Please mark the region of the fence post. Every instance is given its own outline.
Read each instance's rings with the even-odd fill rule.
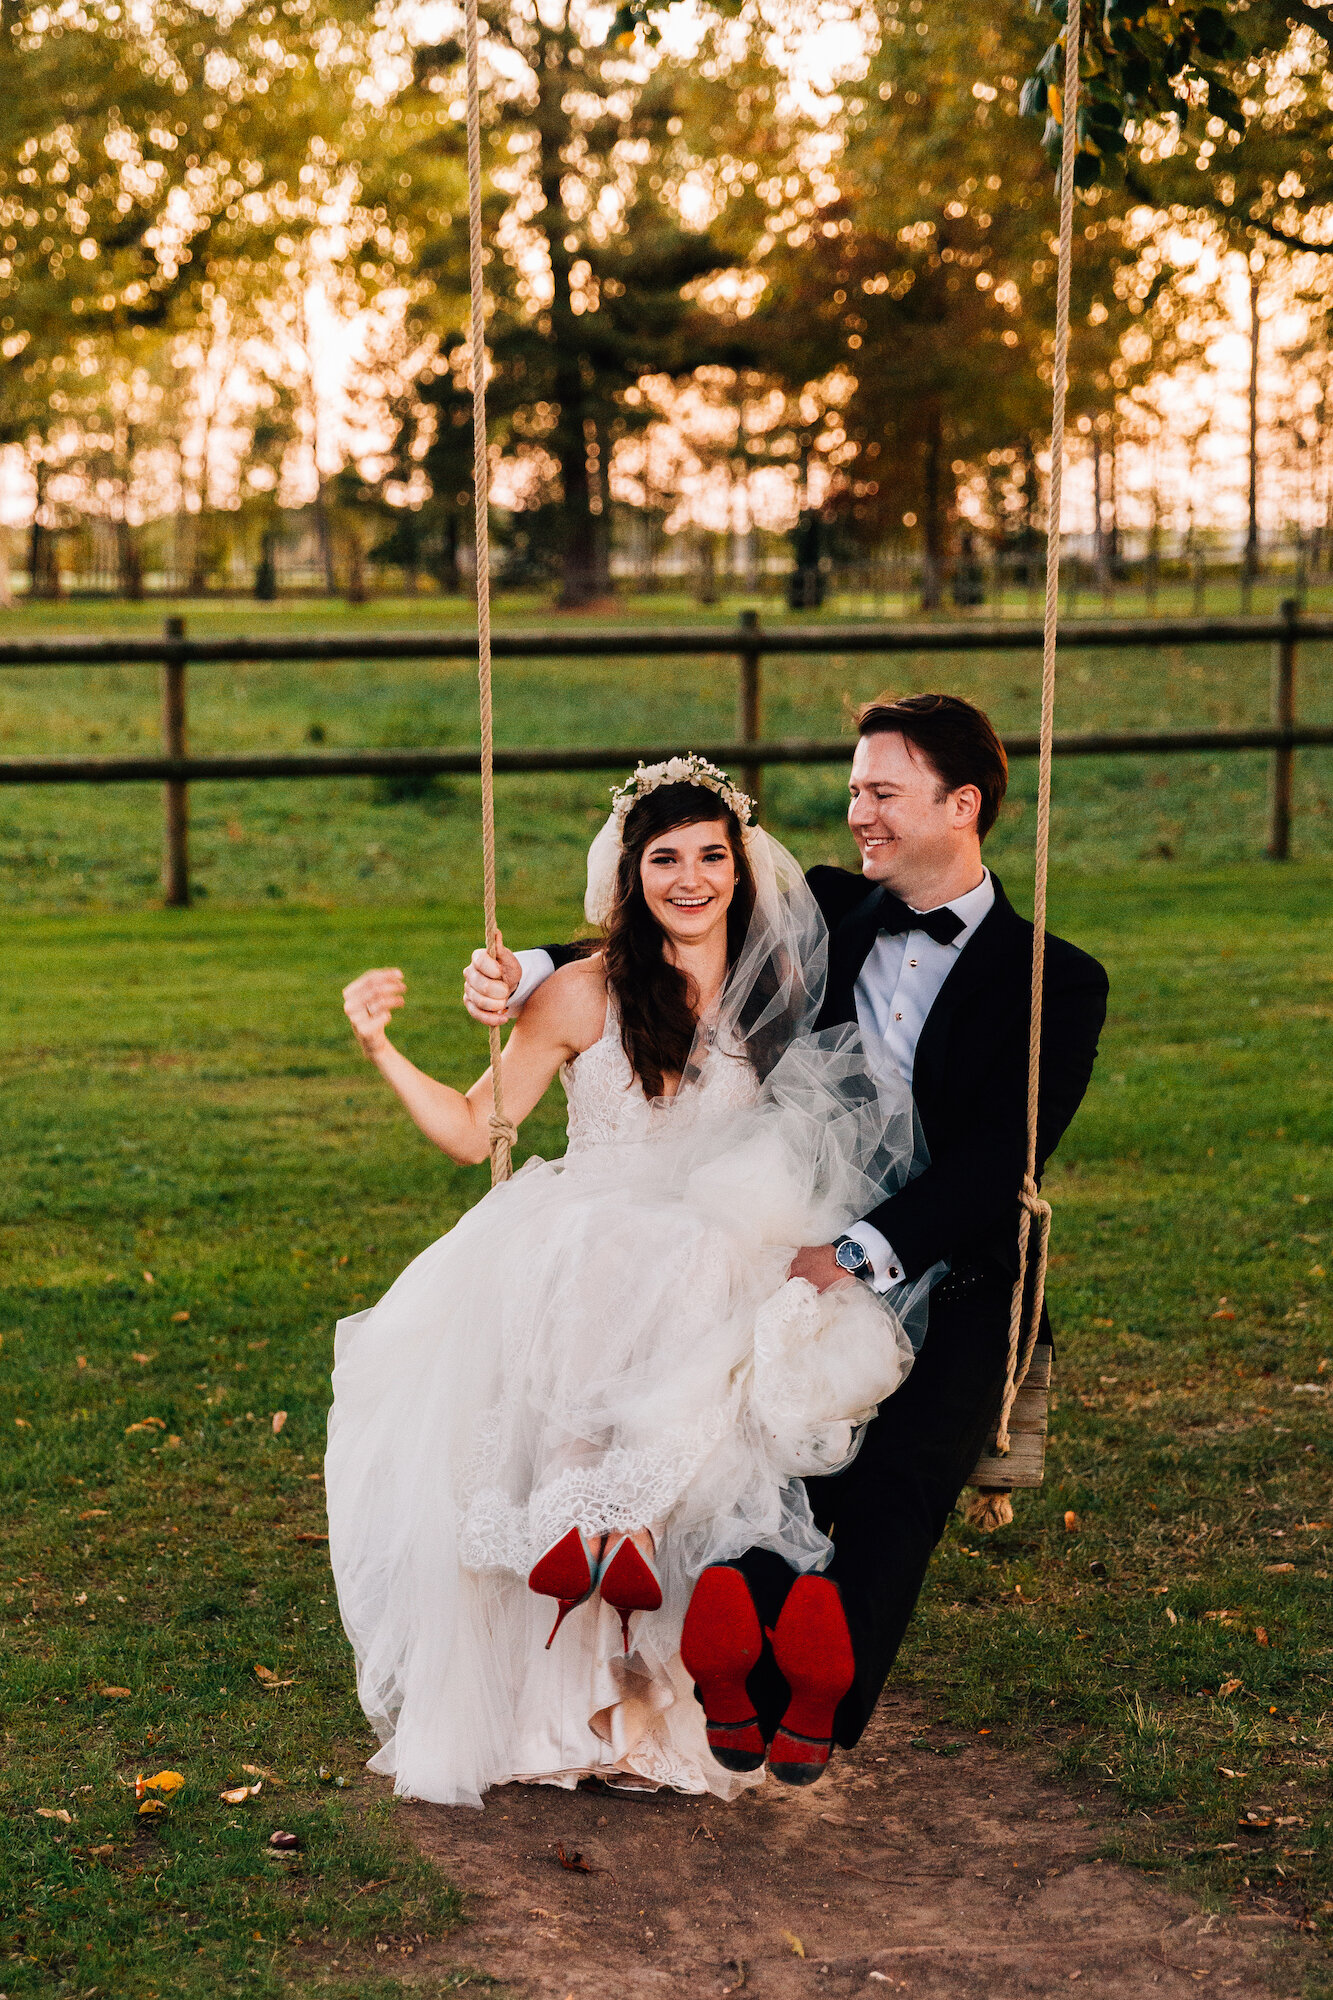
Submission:
[[[1294,728],[1296,717],[1295,686],[1298,604],[1295,598],[1282,600],[1281,612],[1286,628],[1273,648],[1270,719],[1275,729],[1289,732]],[[1273,860],[1288,860],[1290,855],[1290,830],[1294,752],[1290,742],[1274,749],[1271,768],[1267,855]]]
[[[188,861],[188,787],[184,780],[168,779],[163,784],[164,829],[162,871],[163,897],[167,907],[188,907],[190,900]],[[162,734],[164,755],[175,758],[187,755],[185,661],[179,652],[173,653],[171,644],[185,640],[186,629],[184,617],[172,616],[165,619],[165,637],[168,643],[162,671]]]
[[[740,671],[738,712],[739,736],[743,743],[757,742],[761,735],[761,658],[759,613],[753,609],[745,609],[738,616],[743,643],[739,649]],[[757,812],[761,802],[762,767],[750,762],[741,768],[741,788],[753,799]]]

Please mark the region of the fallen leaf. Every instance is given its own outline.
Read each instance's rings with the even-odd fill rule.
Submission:
[[[254,1672],[264,1687],[272,1689],[287,1687],[294,1685],[294,1678],[280,1679],[275,1671],[259,1663],[255,1663]]]
[[[100,1687],[98,1691],[105,1698],[131,1698],[132,1690],[126,1687],[111,1685],[105,1685]]]
[[[1104,1328],[1109,1328],[1113,1326],[1114,1322],[1113,1318],[1103,1317],[1094,1317],[1092,1321],[1092,1325]]]
[[[155,1284],[155,1279],[153,1273],[145,1269],[141,1274],[144,1282],[150,1285]]]
[[[132,1359],[141,1366],[146,1366],[156,1359],[156,1353],[150,1353],[138,1351],[133,1351],[131,1355]]]
[[[1269,1647],[1270,1643],[1268,1632],[1264,1626],[1257,1626],[1253,1629],[1256,1642],[1262,1647]]]
[[[1174,1626],[1179,1622],[1178,1617],[1173,1608],[1169,1606],[1164,1607],[1165,1615],[1170,1624]]]
[[[794,1933],[788,1930],[783,1930],[782,1935],[792,1954],[804,1959],[806,1955],[804,1946],[800,1938]]]
[[[15,1417],[14,1422],[16,1428],[25,1429],[31,1428],[30,1421],[19,1417]]]
[[[104,1518],[108,1516],[110,1510],[103,1508],[92,1508],[82,1511],[77,1517],[80,1521],[84,1521],[99,1518]]]
[[[1066,1510],[1064,1517],[1064,1526],[1067,1533],[1077,1533],[1080,1525],[1077,1514],[1074,1510]]]
[[[1322,1279],[1326,1276],[1326,1272],[1323,1266],[1319,1264],[1315,1264],[1310,1267],[1308,1275],[1313,1278]]]
[[[166,1421],[158,1417],[148,1417],[125,1426],[125,1434],[129,1435],[136,1432],[141,1432],[154,1429],[166,1431]]]
[[[258,1781],[253,1784],[224,1789],[219,1794],[221,1801],[231,1805],[239,1805],[260,1793],[262,1789],[262,1781]]]
[[[138,1805],[138,1816],[157,1816],[167,1813],[168,1807],[164,1801],[155,1797],[147,1797]]]
[[[180,1448],[182,1444],[182,1440],[180,1436],[176,1434],[169,1434],[165,1441],[168,1448]]]
[[[171,1794],[182,1788],[185,1782],[183,1774],[177,1771],[164,1769],[150,1777],[135,1777],[135,1793],[137,1798],[141,1798],[149,1791],[156,1791],[163,1794]]]
[[[1235,1310],[1228,1308],[1220,1308],[1208,1316],[1214,1320],[1234,1321],[1237,1316]]]
[[[1244,1683],[1238,1678],[1230,1678],[1223,1682],[1218,1689],[1219,1697],[1227,1697],[1239,1691]]]
[[[1249,1775],[1247,1771],[1237,1770],[1222,1766],[1217,1767],[1219,1774],[1230,1780],[1236,1780],[1244,1778]]]
[[[252,1777],[262,1780],[267,1780],[275,1784],[279,1782],[269,1768],[256,1766],[252,1764],[243,1763],[240,1768]]]
[[[1293,1573],[1296,1566],[1291,1562],[1282,1562],[1265,1565],[1265,1572],[1271,1574],[1278,1574]]]
[[[281,1432],[287,1420],[287,1413],[284,1409],[273,1412],[271,1423],[273,1435],[277,1435]]]
[[[112,1843],[104,1843],[89,1848],[88,1853],[90,1858],[100,1861],[108,1860],[114,1852]]]
[[[188,1322],[190,1318],[190,1314],[188,1310],[178,1310],[171,1315],[172,1322],[178,1324],[183,1324]]]
[[[297,1542],[310,1544],[325,1543],[329,1540],[327,1533],[302,1532],[297,1533],[294,1538]]]
[[[76,1367],[81,1370],[86,1369],[87,1365],[87,1357],[83,1355],[76,1356]]]
[[[85,1591],[76,1594],[73,1601],[77,1605],[83,1605],[87,1603],[89,1594]]]
[[[556,1857],[562,1868],[568,1871],[589,1874],[598,1871],[584,1859],[580,1851],[576,1850],[571,1854],[567,1854],[563,1844],[557,1844]]]
[[[56,1820],[65,1825],[73,1824],[72,1817],[68,1810],[61,1808],[38,1807],[36,1810],[37,1816]]]

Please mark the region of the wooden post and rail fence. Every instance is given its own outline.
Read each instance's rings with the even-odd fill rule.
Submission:
[[[188,751],[186,681],[188,666],[267,663],[476,659],[476,641],[470,634],[365,634],[331,637],[188,637],[183,618],[170,617],[161,638],[58,639],[0,642],[0,667],[160,665],[162,677],[162,754],[158,756],[0,756],[0,785],[161,782],[164,802],[163,892],[169,906],[189,903],[188,785],[200,781],[478,773],[480,753],[466,748],[331,750],[295,753],[192,756]],[[845,763],[852,749],[848,738],[765,740],[762,731],[762,663],[766,656],[1041,651],[1042,626],[1020,620],[761,627],[757,612],[746,611],[735,627],[508,632],[493,635],[493,656],[502,659],[733,656],[739,663],[736,741],[708,744],[661,738],[628,745],[496,748],[496,773],[623,771],[637,761],[656,762],[690,748],[739,773],[743,788],[758,798],[765,766]],[[1333,640],[1333,616],[1302,615],[1289,599],[1278,617],[1077,620],[1061,626],[1061,652],[1162,646],[1272,644],[1270,722],[1263,727],[1067,733],[1055,737],[1056,757],[1270,751],[1271,761],[1266,853],[1277,861],[1290,855],[1294,752],[1301,746],[1333,745],[1333,725],[1298,725],[1296,697],[1297,650],[1300,640]],[[1004,743],[1011,760],[1037,755],[1036,733],[1008,735]]]

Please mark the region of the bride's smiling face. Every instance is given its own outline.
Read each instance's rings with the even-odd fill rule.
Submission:
[[[647,842],[640,860],[640,880],[648,912],[670,940],[682,944],[699,944],[724,922],[737,885],[737,869],[724,821],[702,821],[671,829]]]

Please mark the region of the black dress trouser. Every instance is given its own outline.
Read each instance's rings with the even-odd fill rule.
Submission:
[[[834,1555],[827,1572],[839,1585],[855,1652],[856,1680],[837,1710],[835,1742],[848,1748],[859,1739],[875,1707],[915,1607],[930,1558],[995,1423],[1004,1384],[1011,1286],[999,1273],[944,1281],[931,1298],[929,1330],[909,1376],[868,1427],[857,1456],[843,1472],[806,1482],[816,1522],[834,1541]],[[771,1551],[752,1550],[740,1559],[764,1625],[771,1631],[794,1577],[789,1567]],[[767,1650],[747,1684],[766,1734],[773,1734],[789,1693]]]

